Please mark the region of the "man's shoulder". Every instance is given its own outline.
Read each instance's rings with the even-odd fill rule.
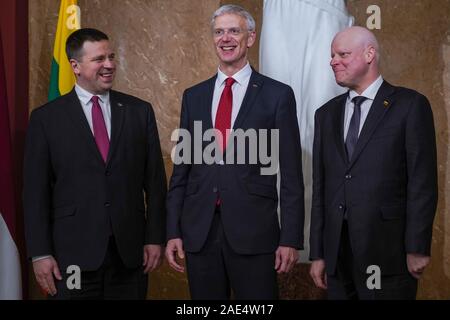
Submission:
[[[214,88],[215,81],[217,77],[217,73],[215,75],[206,80],[205,80],[190,87],[188,87],[185,91],[185,95],[187,95],[204,94],[206,90],[207,91]]]
[[[283,91],[290,91],[292,90],[291,86],[287,84],[270,77],[264,75],[255,71],[254,70],[252,76],[255,82],[261,82],[263,83],[265,88],[268,88],[272,90]]]
[[[111,101],[132,106],[136,106],[147,105],[147,107],[150,103],[138,97],[119,91],[114,90],[110,90],[110,97]]]
[[[394,90],[393,95],[393,97],[398,98],[396,99],[403,98],[412,99],[423,98],[427,99],[426,98],[423,94],[413,89],[405,87],[397,86],[392,86]]]
[[[59,113],[64,110],[63,106],[67,105],[67,104],[76,102],[77,101],[73,99],[76,97],[76,93],[73,90],[68,93],[64,95],[58,97],[41,105],[40,106],[33,109],[32,113],[35,117],[37,116],[41,116],[55,114]]]
[[[342,103],[344,103],[346,97],[348,93],[344,93],[334,97],[328,101],[316,110],[316,114],[321,115],[319,114],[324,114],[330,112],[336,106]]]

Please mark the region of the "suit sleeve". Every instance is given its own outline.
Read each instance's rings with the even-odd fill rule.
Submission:
[[[173,172],[170,181],[167,202],[167,240],[178,238],[182,238],[180,227],[180,219],[183,206],[186,187],[191,166],[189,163],[179,163],[176,160],[173,166]],[[189,122],[187,106],[187,92],[185,91],[183,95],[180,119],[180,130],[188,130],[189,126]],[[181,134],[178,138],[177,145],[175,151],[175,155],[182,155],[180,148],[182,145],[182,137]]]
[[[281,177],[280,184],[280,209],[281,231],[279,245],[303,249],[304,233],[304,189],[302,169],[302,158],[300,136],[297,118],[295,96],[290,86],[288,91],[282,96],[277,110],[276,121],[276,127],[279,131],[279,150],[280,172]]]
[[[323,174],[322,145],[321,130],[318,112],[315,113],[315,119],[313,149],[313,185],[312,202],[311,213],[310,236],[310,260],[314,260],[323,259],[324,256],[323,251],[324,206],[323,193],[324,195]]]
[[[155,116],[150,104],[147,116],[148,144],[147,158],[145,174],[146,177],[144,187],[146,197],[147,209],[145,244],[162,244],[165,242],[166,220],[166,212],[165,201],[167,190],[167,186],[165,170],[162,155],[158,131]]]
[[[407,253],[416,253],[426,255],[430,255],[433,222],[437,205],[437,162],[435,132],[432,111],[427,98],[422,95],[418,94],[414,97],[413,104],[407,118],[405,142],[408,180],[407,185],[407,203],[406,224],[405,245]]]
[[[28,257],[33,257],[53,254],[50,214],[52,193],[51,195],[52,175],[51,161],[48,143],[44,130],[43,115],[42,110],[37,110],[32,112],[27,132],[25,149],[24,166],[24,190],[23,195],[24,213],[25,231]]]

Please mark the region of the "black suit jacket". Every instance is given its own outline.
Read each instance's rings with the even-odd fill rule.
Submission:
[[[72,264],[79,265],[82,270],[95,270],[102,264],[111,231],[114,236],[121,258],[127,267],[136,267],[142,264],[143,244],[162,244],[165,240],[165,209],[166,179],[155,118],[151,105],[137,98],[115,91],[110,90],[111,116],[111,141],[106,166],[99,152],[76,92],[73,90],[68,94],[48,103],[32,112],[27,136],[24,171],[24,200],[26,236],[29,257],[52,254],[63,268]]]
[[[364,273],[369,265],[379,265],[383,275],[403,273],[407,272],[406,253],[430,254],[432,228],[437,202],[437,186],[436,145],[432,111],[427,98],[413,90],[393,86],[384,81],[376,96],[360,134],[352,159],[348,162],[344,144],[343,129],[346,94],[336,97],[317,110],[315,117],[315,129],[313,153],[313,194],[310,243],[312,260],[325,258],[327,274],[334,274],[338,252],[341,228],[345,210],[348,217],[349,234],[355,262]]]
[[[256,164],[186,164],[175,165],[170,183],[167,203],[168,211],[167,233],[168,239],[182,238],[185,250],[195,253],[201,249],[207,237],[213,217],[218,193],[221,200],[221,217],[227,240],[236,252],[242,254],[258,254],[274,252],[279,245],[303,248],[304,203],[300,140],[296,112],[295,95],[290,87],[253,71],[238,115],[235,121],[233,129],[279,129],[279,151],[281,179],[280,207],[281,219],[281,232],[277,214],[278,198],[276,185],[277,175],[261,175],[260,170],[264,166],[259,159]],[[216,76],[187,90],[183,94],[180,127],[188,130],[194,138],[194,121],[202,121],[202,132],[213,127],[211,117],[211,108]],[[246,143],[245,150],[248,156],[249,147]],[[202,150],[210,143],[204,142]]]

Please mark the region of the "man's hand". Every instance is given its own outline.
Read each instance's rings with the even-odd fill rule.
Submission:
[[[407,254],[407,265],[408,269],[412,276],[418,279],[420,278],[425,268],[429,263],[430,261],[430,257],[428,256],[423,255],[419,254]]]
[[[310,270],[310,275],[314,282],[317,287],[323,289],[327,289],[327,280],[325,272],[325,261],[322,259],[318,260],[314,260],[311,265]]]
[[[298,259],[298,252],[295,248],[282,246],[279,246],[275,253],[276,257],[275,262],[275,270],[279,273],[285,273],[289,272],[297,261]]]
[[[183,244],[182,240],[180,238],[176,238],[168,241],[166,248],[165,255],[168,262],[171,267],[175,270],[179,272],[184,272],[184,267],[177,263],[176,256],[177,254],[179,259],[184,259],[184,255]]]
[[[149,244],[144,246],[143,251],[143,259],[144,273],[152,272],[153,271],[161,265],[162,261],[162,245],[157,245]]]
[[[46,257],[48,258],[41,259],[33,262],[33,268],[36,279],[38,283],[44,292],[48,293],[53,296],[57,293],[56,286],[55,288],[54,276],[58,280],[62,280],[62,277],[56,261],[53,257]]]

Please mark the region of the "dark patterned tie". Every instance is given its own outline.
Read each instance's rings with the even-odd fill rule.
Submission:
[[[91,99],[92,103],[92,117],[93,129],[95,141],[102,157],[105,163],[106,163],[109,150],[109,139],[103,115],[101,108],[99,104],[99,97],[94,95]]]
[[[354,111],[351,119],[346,138],[345,143],[348,159],[350,161],[357,143],[359,135],[360,122],[361,114],[361,104],[368,98],[361,96],[357,96],[352,99],[352,101],[354,104]]]

